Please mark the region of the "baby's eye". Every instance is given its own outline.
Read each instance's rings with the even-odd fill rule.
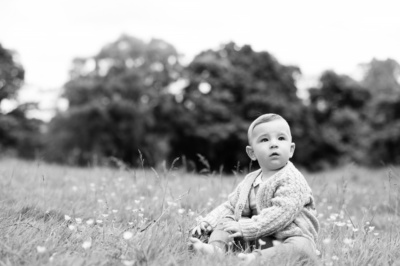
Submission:
[[[281,141],[285,140],[285,137],[280,137],[277,139]]]
[[[268,140],[268,138],[263,138],[259,141],[262,142],[267,142]]]

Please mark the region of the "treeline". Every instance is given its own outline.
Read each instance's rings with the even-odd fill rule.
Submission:
[[[36,147],[35,155],[50,161],[75,165],[109,164],[122,162],[130,166],[138,166],[144,162],[149,166],[157,165],[166,160],[168,164],[179,157],[179,162],[190,169],[202,169],[231,171],[237,167],[247,167],[249,163],[245,150],[247,143],[247,129],[252,120],[260,114],[273,112],[283,115],[291,125],[293,138],[296,144],[296,151],[293,161],[311,170],[315,170],[350,162],[372,166],[400,164],[400,65],[394,60],[374,60],[364,65],[364,76],[362,81],[357,81],[348,76],[325,70],[321,75],[318,87],[307,90],[309,96],[305,99],[299,98],[295,80],[302,74],[298,67],[281,65],[268,51],[256,52],[249,45],[239,46],[231,42],[215,50],[206,50],[197,55],[189,65],[185,66],[180,63],[180,53],[170,44],[161,40],[152,40],[148,43],[126,35],[106,46],[94,57],[74,59],[69,82],[64,85],[64,96],[70,104],[66,111],[59,111],[42,132],[30,145]],[[0,133],[7,135],[3,120],[11,114],[1,114]],[[31,127],[32,136],[37,136],[39,127]],[[1,136],[1,145],[6,147],[8,142]],[[27,150],[16,141],[17,149]]]

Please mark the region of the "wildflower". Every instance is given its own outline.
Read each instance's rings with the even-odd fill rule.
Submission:
[[[369,228],[369,232],[372,232],[375,228],[375,226],[369,226],[368,230]]]
[[[113,213],[117,213],[119,211],[115,209],[112,210]]]
[[[132,206],[127,206],[126,205],[125,210],[129,210],[132,209]]]
[[[105,213],[101,215],[106,218],[107,217],[110,215]]]
[[[357,228],[353,228],[353,232],[356,232],[360,230]]]
[[[340,259],[335,255],[334,254],[331,258],[331,259],[336,261]]]
[[[71,217],[67,215],[66,216],[65,214],[64,219],[67,221],[71,220]]]
[[[92,225],[94,222],[94,220],[92,219],[90,219],[86,221],[87,226],[88,225]]]
[[[132,212],[136,213],[136,212],[140,211],[137,209],[133,209]]]
[[[343,241],[343,243],[352,247],[354,243],[354,240],[347,238],[346,237]]]
[[[321,254],[321,253],[317,248],[315,251],[317,256],[320,256]]]
[[[47,250],[45,246],[37,246],[37,252],[39,253],[43,253],[47,251],[45,250]]]
[[[332,209],[332,206],[328,206],[327,209],[330,210]]]
[[[140,200],[134,200],[135,204],[139,204],[140,202]]]
[[[71,225],[68,226],[68,227],[71,231],[75,230],[76,227],[75,226],[71,224]]]
[[[146,198],[143,196],[141,196],[140,199],[142,201]]]
[[[158,197],[156,195],[154,198],[153,196],[153,201],[157,201],[158,199]]]
[[[82,223],[82,219],[80,218],[75,218],[75,220],[77,224],[81,224]]]
[[[102,224],[103,222],[103,221],[99,219],[97,220],[96,221],[97,224]]]
[[[134,260],[128,261],[130,260],[122,260],[121,262],[126,266],[130,266],[134,265],[135,261]]]
[[[143,213],[139,213],[138,215],[139,217],[143,217],[144,216]]]
[[[84,241],[82,245],[82,246],[85,250],[90,248],[92,244],[91,241]]]
[[[111,197],[115,197],[116,196],[115,192],[113,192],[109,195],[111,195]]]
[[[129,231],[127,231],[123,233],[123,238],[126,240],[128,240],[132,238],[133,237],[133,233]]]
[[[378,236],[380,234],[376,232],[376,233],[373,234],[376,236]]]
[[[179,214],[183,214],[185,211],[185,209],[181,208],[182,209],[178,209],[178,212]]]
[[[99,203],[103,203],[103,200],[102,199],[98,199],[97,202]]]
[[[261,246],[266,244],[266,242],[261,239],[258,240],[258,241],[260,245]]]
[[[331,239],[329,238],[327,238],[323,240],[323,244],[328,245],[331,241]]]
[[[195,213],[191,210],[189,209],[188,215],[191,216],[193,216]]]
[[[343,222],[335,222],[335,225],[339,227],[341,227],[345,225],[347,225]]]

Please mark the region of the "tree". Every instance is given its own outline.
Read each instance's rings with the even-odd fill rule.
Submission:
[[[29,110],[37,108],[37,106],[33,103],[27,103],[18,105],[15,109],[3,114],[0,108],[0,149],[11,151],[15,154],[27,158],[31,158],[35,157],[41,147],[41,138],[40,129],[42,122],[36,119],[29,119],[26,115]],[[16,59],[17,54],[10,50],[3,48],[0,43],[0,103],[6,99],[14,99],[17,95],[18,91],[23,84],[24,78],[24,70],[21,64]]]
[[[320,88],[313,88],[309,90],[310,98],[310,109],[317,125],[315,129],[319,137],[314,145],[314,149],[320,161],[332,164],[338,164],[344,161],[349,161],[364,162],[366,154],[367,144],[365,140],[369,132],[368,122],[365,113],[365,107],[371,96],[367,89],[351,78],[345,75],[339,75],[332,71],[326,71],[321,75],[320,82]]]
[[[175,108],[170,112],[171,116],[165,118],[175,129],[171,143],[173,150],[172,157],[178,157],[185,154],[190,160],[198,161],[198,154],[202,155],[210,162],[211,168],[216,169],[223,165],[230,172],[238,163],[247,165],[249,161],[245,152],[245,147],[248,143],[247,138],[247,129],[251,122],[258,116],[264,113],[278,113],[285,117],[291,125],[294,138],[300,142],[305,137],[301,119],[306,109],[296,93],[295,78],[301,71],[296,67],[281,65],[274,57],[267,52],[256,52],[248,45],[240,47],[233,43],[228,43],[216,51],[212,50],[205,51],[196,56],[186,69],[185,74],[188,83],[176,97]],[[301,154],[295,160],[303,161]]]
[[[397,148],[400,147],[400,82],[400,65],[396,61],[391,59],[383,60],[378,60],[374,59],[369,63],[364,65],[366,71],[363,81],[364,86],[370,91],[373,96],[368,106],[367,113],[370,124],[373,132],[368,137],[369,147],[369,165],[396,164],[400,164],[400,150]]]
[[[71,80],[64,86],[64,96],[69,102],[69,109],[64,113],[59,113],[50,123],[49,137],[53,141],[48,150],[49,158],[59,161],[67,161],[71,163],[84,165],[97,160],[107,161],[110,157],[115,157],[130,164],[135,164],[139,158],[138,150],[147,155],[146,160],[151,164],[163,157],[168,150],[168,146],[164,151],[153,153],[155,147],[162,146],[164,141],[162,137],[158,138],[162,124],[154,119],[153,110],[162,103],[168,93],[167,85],[179,78],[181,67],[179,63],[179,54],[173,46],[161,40],[154,39],[147,43],[132,37],[124,35],[113,43],[105,46],[96,56],[89,58],[79,58],[74,60],[74,66],[71,72]]]
[[[23,83],[24,77],[24,69],[15,59],[16,54],[10,50],[4,49],[0,43],[0,104],[5,99],[14,98],[17,92],[21,87]]]

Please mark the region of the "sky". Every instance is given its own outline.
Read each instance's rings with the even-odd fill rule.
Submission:
[[[26,72],[25,85],[20,94],[19,101],[39,101],[42,109],[53,109],[64,83],[68,81],[68,72],[74,57],[88,57],[96,55],[103,46],[114,41],[124,33],[146,41],[155,38],[162,39],[174,45],[183,55],[184,62],[189,62],[198,53],[207,49],[216,49],[222,44],[233,41],[240,45],[249,44],[257,51],[269,51],[282,64],[299,66],[303,74],[298,86],[312,86],[324,70],[333,70],[341,74],[347,74],[357,78],[358,64],[370,62],[373,58],[382,59],[392,58],[400,63],[400,0],[337,0],[333,1],[317,0],[283,0],[279,1],[261,0],[238,1],[234,0],[111,0],[1,0],[0,17],[0,42],[5,48],[15,50]]]

